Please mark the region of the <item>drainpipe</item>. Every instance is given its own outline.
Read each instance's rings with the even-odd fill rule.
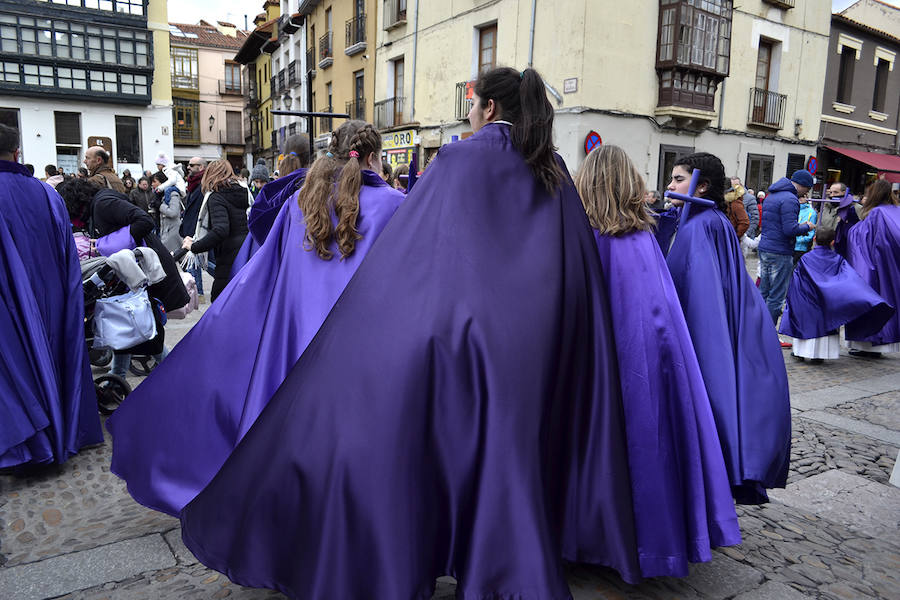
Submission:
[[[727,77],[722,79],[721,87],[720,102],[718,118],[718,129],[721,130],[723,125],[724,102],[725,96],[726,85]]]
[[[529,40],[528,68],[533,68],[533,56],[534,44],[535,28],[536,0],[532,0],[531,11],[531,16]]]
[[[415,5],[414,30],[413,44],[412,85],[410,106],[411,104],[410,120],[415,122],[415,101],[416,79],[417,42],[418,32],[419,0],[416,0]]]

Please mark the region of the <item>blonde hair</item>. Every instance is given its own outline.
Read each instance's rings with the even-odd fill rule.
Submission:
[[[612,145],[604,145],[590,152],[575,180],[575,184],[592,227],[603,234],[616,236],[638,231],[651,231],[654,221],[647,208],[644,199],[646,188],[644,181],[637,169],[622,149]]]
[[[219,159],[210,163],[205,170],[201,182],[201,188],[204,193],[211,191],[220,191],[234,184],[238,181],[231,165],[227,160]]]
[[[301,168],[301,162],[299,158],[296,154],[289,154],[284,155],[279,162],[278,167],[279,177],[285,176]]]

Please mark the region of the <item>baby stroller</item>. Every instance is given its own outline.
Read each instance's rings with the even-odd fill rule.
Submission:
[[[114,349],[95,344],[95,321],[98,300],[120,296],[129,293],[129,288],[123,281],[119,272],[103,257],[87,259],[81,262],[85,310],[85,334],[90,353],[91,364],[97,366],[106,366],[111,362],[114,354]],[[103,374],[94,379],[95,388],[100,412],[106,414],[112,413],[132,390],[131,386],[121,376],[110,374]],[[156,347],[161,348],[164,336],[162,316],[159,309],[153,306],[154,332],[152,340],[126,350],[135,355],[132,360],[155,362],[149,354],[157,352]],[[142,256],[140,248],[127,252],[131,253],[136,265],[140,262]],[[133,367],[132,372],[139,371],[135,374],[145,374],[149,372],[149,368],[143,373]]]

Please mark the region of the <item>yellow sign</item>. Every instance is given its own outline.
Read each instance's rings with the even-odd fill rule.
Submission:
[[[415,129],[408,129],[382,135],[382,149],[386,151],[393,149],[406,148],[413,147],[416,143],[417,133]]]

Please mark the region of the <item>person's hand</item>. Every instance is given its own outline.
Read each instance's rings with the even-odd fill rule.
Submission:
[[[806,224],[808,226],[810,230],[814,230],[817,228],[816,224],[810,221],[807,221]]]
[[[96,242],[98,241],[95,239],[90,239],[90,246],[89,251],[91,255],[93,255],[97,253]]]
[[[193,243],[193,238],[189,236],[188,236],[183,239],[182,246],[183,249],[190,251]]]

